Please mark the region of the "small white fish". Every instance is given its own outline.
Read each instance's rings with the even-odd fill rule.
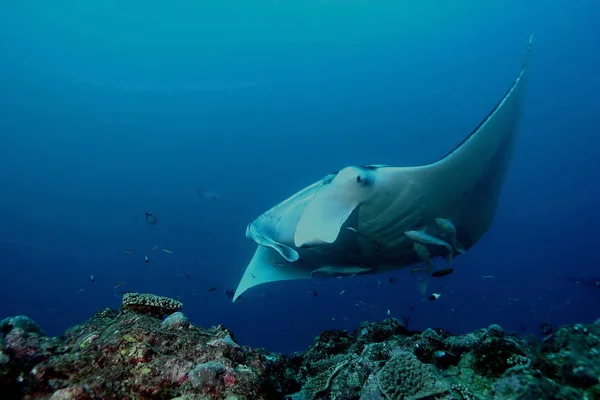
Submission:
[[[387,315],[390,316],[391,316],[391,310],[388,309],[387,311]]]
[[[174,252],[171,250],[163,248],[162,251],[167,253],[171,254]]]
[[[77,291],[77,295],[78,295],[85,290],[82,288]]]
[[[149,254],[150,253],[159,248],[159,246],[154,246],[149,250]]]
[[[434,301],[440,298],[441,296],[442,295],[438,293],[435,293],[431,294],[428,298],[429,300]]]
[[[341,295],[345,293],[345,290],[342,290],[339,295]]]
[[[481,280],[488,279],[492,279],[496,277],[492,275],[491,275],[481,275]]]
[[[144,259],[145,259],[145,263],[149,263],[149,261],[148,256],[145,256]]]
[[[90,279],[93,283],[95,280],[95,279],[94,275],[90,275]]]

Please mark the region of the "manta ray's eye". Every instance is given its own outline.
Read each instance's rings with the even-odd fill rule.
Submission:
[[[359,184],[362,180],[362,179],[360,175],[359,174],[356,178],[356,180]]]

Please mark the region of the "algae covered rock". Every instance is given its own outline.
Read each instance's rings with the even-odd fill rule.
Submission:
[[[587,388],[597,386],[600,382],[600,325],[594,324],[587,325],[581,324],[560,327],[544,339],[543,349],[545,356],[542,366],[544,372],[556,380],[576,387]]]
[[[26,333],[32,333],[37,334],[44,335],[44,333],[37,323],[30,318],[21,314],[20,316],[9,317],[4,319],[0,322],[0,340],[3,338],[14,329],[19,329]]]
[[[500,377],[511,365],[509,359],[516,355],[524,358],[525,354],[520,343],[512,337],[505,335],[503,329],[497,325],[492,325],[476,344],[473,349],[474,357],[473,367],[480,375],[492,377]]]

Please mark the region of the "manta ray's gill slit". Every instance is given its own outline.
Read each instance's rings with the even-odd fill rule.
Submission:
[[[405,240],[404,235],[404,231],[415,229],[419,225],[424,223],[420,215],[423,210],[427,208],[427,200],[423,193],[415,193],[414,190],[403,190],[390,205],[375,218],[373,218],[372,225],[379,227],[373,232],[379,237],[384,238],[384,243],[388,246],[396,245]],[[392,214],[398,214],[393,218],[388,218]],[[403,209],[399,214],[397,209]]]

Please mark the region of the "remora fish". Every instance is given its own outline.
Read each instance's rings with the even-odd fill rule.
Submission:
[[[448,237],[449,241],[452,246],[452,248],[460,253],[464,253],[465,252],[462,246],[457,242],[456,237],[456,228],[453,223],[449,220],[444,218],[436,218],[435,220],[437,224],[442,230],[444,236]]]
[[[372,165],[357,167],[351,166],[329,175],[309,186],[267,211],[248,226],[246,236],[256,241],[259,245],[232,297],[233,302],[249,288],[268,282],[312,278],[314,272],[338,268],[342,273],[350,268],[366,268],[365,274],[386,272],[418,264],[421,260],[414,247],[414,242],[403,233],[413,230],[441,230],[434,219],[443,218],[453,222],[458,239],[466,251],[476,244],[488,230],[493,222],[499,196],[514,149],[532,42],[530,38],[527,56],[518,75],[504,95],[483,120],[459,145],[438,161],[423,166],[403,167]],[[447,256],[448,250],[442,246],[428,246],[432,257]],[[375,248],[367,238],[376,238],[381,245]]]

